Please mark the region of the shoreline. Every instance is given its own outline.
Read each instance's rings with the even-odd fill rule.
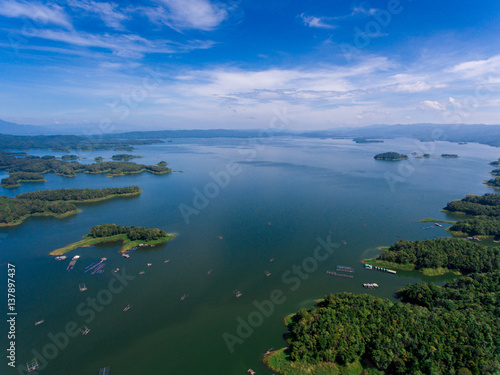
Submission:
[[[16,226],[21,224],[31,217],[40,216],[51,216],[57,219],[60,219],[80,213],[83,210],[77,209],[60,214],[50,213],[51,212],[43,213],[35,213],[26,215],[13,222],[5,223],[0,223],[0,227],[7,227]],[[92,203],[109,200],[120,197],[128,197],[140,195],[144,191],[140,190],[138,192],[122,194],[114,194],[99,198],[92,199],[86,200],[74,200],[62,201],[66,203],[79,204]]]

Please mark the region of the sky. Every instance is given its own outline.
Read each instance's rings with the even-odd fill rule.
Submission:
[[[349,0],[154,0],[123,1],[63,0],[46,1],[0,0],[0,119],[23,124],[69,126],[110,131],[137,129],[264,129],[275,125],[277,116],[288,130],[316,130],[376,124],[447,123],[500,124],[500,5],[497,0],[468,1],[386,0],[353,1]]]

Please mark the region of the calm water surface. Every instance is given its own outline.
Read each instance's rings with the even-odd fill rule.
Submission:
[[[328,293],[344,292],[365,293],[362,283],[375,281],[381,287],[368,293],[393,300],[395,291],[409,283],[427,279],[414,272],[389,275],[363,269],[360,260],[377,255],[379,246],[391,244],[401,238],[410,240],[447,236],[442,228],[422,229],[426,224],[412,222],[425,217],[447,218],[440,210],[448,201],[461,198],[468,193],[483,194],[490,191],[483,183],[492,167],[487,163],[498,158],[498,149],[476,144],[422,143],[408,139],[389,140],[384,143],[358,145],[349,140],[277,139],[261,144],[239,139],[179,139],[170,143],[140,147],[134,153],[145,157],[134,161],[151,165],[165,159],[174,170],[184,172],[161,176],[146,174],[111,178],[101,175],[80,175],[71,179],[48,174],[46,184],[26,184],[14,190],[1,189],[0,194],[11,196],[33,190],[78,187],[100,188],[139,185],[144,192],[139,197],[82,205],[82,213],[65,219],[33,218],[19,226],[0,230],[0,263],[6,276],[6,261],[17,265],[17,364],[23,364],[34,357],[33,350],[51,358],[40,374],[61,375],[93,375],[100,367],[110,366],[113,375],[176,374],[245,374],[250,367],[260,374],[271,374],[260,361],[266,349],[284,347],[282,317],[303,307],[312,307],[314,300]],[[167,244],[133,252],[128,260],[121,257],[115,244],[75,250],[67,255],[81,255],[73,271],[65,272],[68,261],[55,262],[48,252],[80,239],[93,226],[102,223],[159,227],[177,236]],[[389,151],[426,153],[430,150],[434,158],[402,163],[381,162],[372,159],[376,153]],[[223,336],[226,332],[237,337],[239,322],[248,320],[250,314],[256,328],[229,350]],[[319,238],[328,241],[339,244],[325,261],[315,262],[311,260]],[[107,292],[117,266],[132,278],[121,292],[113,294]],[[269,299],[273,289],[282,292],[281,302],[264,318],[254,305]],[[195,201],[206,206],[190,216],[188,224],[178,206],[194,208],[195,190],[203,192],[206,187],[210,196],[206,201]],[[234,163],[237,173],[216,192],[211,175],[226,170],[229,163]],[[79,334],[65,342],[62,333],[69,321],[92,330],[86,337]],[[326,275],[325,271],[334,270],[337,264],[354,267],[353,280]],[[105,273],[98,275],[83,273],[85,267],[104,256],[108,258]],[[97,151],[82,154],[89,163],[97,156],[108,158],[117,152]],[[294,266],[307,266],[301,280],[290,273]],[[108,304],[91,309],[86,298],[97,298]],[[444,159],[436,157],[443,153],[459,153],[460,159]],[[52,335],[60,338],[60,349],[50,344]],[[78,283],[85,283],[89,289],[81,294],[78,289]],[[3,357],[2,372],[18,374],[8,368]],[[40,155],[60,153],[34,150],[32,154]],[[233,297],[235,289],[243,292],[240,298]],[[46,322],[35,327],[34,322],[41,319]],[[127,313],[122,310],[128,304],[133,305]],[[431,279],[443,283],[448,277]]]

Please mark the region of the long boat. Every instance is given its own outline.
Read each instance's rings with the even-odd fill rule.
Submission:
[[[80,257],[79,255],[75,255],[70,262],[67,268],[67,271],[71,271],[74,267],[75,264]]]

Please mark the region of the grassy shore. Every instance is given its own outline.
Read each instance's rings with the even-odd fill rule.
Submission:
[[[424,219],[416,221],[416,222],[429,223],[429,222],[434,223],[443,223],[450,224],[454,224],[458,221],[452,221],[442,220],[430,218],[424,218]]]
[[[82,211],[78,209],[76,210],[70,211],[62,214],[46,213],[37,213],[26,215],[15,221],[7,223],[0,223],[0,227],[6,227],[19,225],[21,224],[30,217],[41,216],[50,216],[59,219],[65,218],[76,214]]]
[[[106,237],[98,237],[96,238],[85,235],[83,240],[73,243],[61,248],[55,250],[50,253],[50,255],[61,255],[78,248],[83,247],[88,247],[96,245],[101,243],[118,242],[122,242],[122,245],[119,251],[120,253],[124,253],[135,247],[140,246],[138,245],[154,246],[158,244],[167,242],[172,239],[175,235],[168,235],[157,240],[147,241],[138,240],[134,241],[130,240],[126,234],[117,235]]]
[[[364,369],[360,362],[356,362],[343,366],[332,363],[321,363],[314,365],[299,361],[291,361],[286,348],[267,353],[264,357],[264,363],[273,371],[283,375],[359,375],[363,374],[368,375],[381,375],[382,373],[376,370],[370,369]]]

